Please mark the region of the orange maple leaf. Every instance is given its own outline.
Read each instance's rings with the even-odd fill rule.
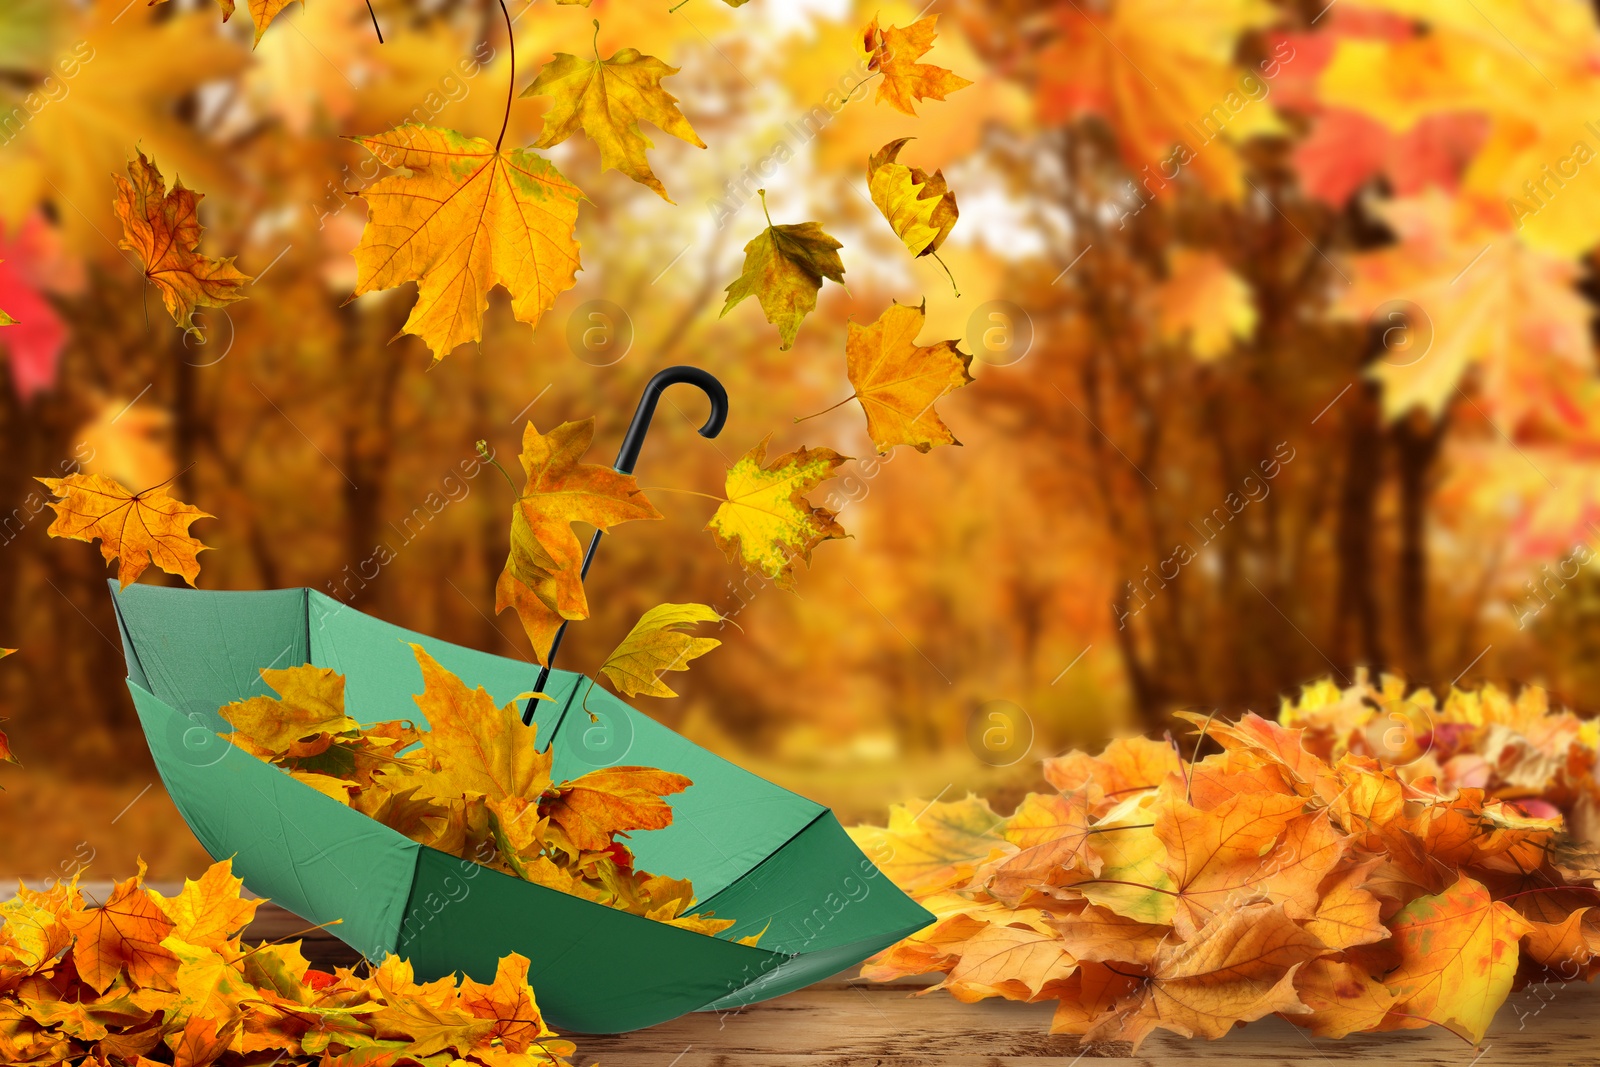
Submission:
[[[161,485],[135,494],[107,476],[78,473],[62,478],[36,478],[60,499],[50,502],[57,514],[47,531],[48,535],[91,542],[99,539],[104,560],[119,562],[119,583],[123,589],[136,580],[152,563],[167,573],[180,575],[192,586],[199,572],[198,553],[209,548],[187,532],[192,521],[215,516],[170,497]]]
[[[935,401],[975,381],[970,372],[972,356],[959,350],[957,340],[940,341],[926,347],[915,344],[926,318],[926,301],[916,307],[894,303],[870,326],[848,323],[846,347],[848,376],[866,416],[868,432],[881,455],[904,443],[925,454],[936,445],[960,445],[934,408]]]
[[[541,811],[565,832],[572,845],[582,851],[600,851],[612,845],[614,835],[620,832],[663,828],[672,824],[672,809],[663,797],[687,789],[693,783],[684,776],[648,767],[624,766],[595,770],[560,786],[557,797],[542,806]]]
[[[527,480],[513,509],[510,556],[496,584],[496,614],[512,607],[523,624],[541,664],[545,664],[551,641],[563,621],[589,617],[581,576],[583,548],[572,529],[573,522],[583,522],[605,531],[625,521],[662,518],[640,489],[635,478],[606,466],[580,462],[594,438],[594,419],[564,423],[541,435],[530,421],[525,430],[521,460]]]
[[[1126,998],[1088,1030],[1086,1041],[1117,1039],[1132,1041],[1134,1052],[1155,1029],[1165,1029],[1186,1037],[1203,1036],[1214,1039],[1223,1036],[1239,1022],[1258,1019],[1272,1013],[1299,1014],[1309,1011],[1295,992],[1296,970],[1325,952],[1327,947],[1289,918],[1282,905],[1254,904],[1237,908],[1189,941],[1169,941],[1157,952],[1144,987]]]
[[[216,259],[200,255],[197,250],[202,230],[198,217],[198,205],[203,196],[185,188],[178,180],[169,194],[159,169],[141,152],[128,164],[128,178],[116,177],[118,196],[114,206],[125,233],[118,247],[138,254],[145,271],[145,277],[160,290],[165,306],[179,327],[199,337],[201,332],[192,320],[195,307],[222,307],[245,298],[241,288],[253,279],[234,268],[232,257]]]
[[[178,971],[178,957],[161,943],[174,931],[176,925],[142,883],[147,866],[140,860],[136,875],[118,883],[104,905],[68,914],[65,920],[74,937],[73,956],[79,976],[99,993],[104,993],[124,970],[136,986],[169,989]]]
[[[973,84],[945,68],[916,61],[930,50],[937,35],[935,28],[938,16],[932,15],[915,22],[911,26],[880,28],[876,15],[863,32],[863,46],[868,55],[868,69],[884,77],[877,89],[875,99],[888,104],[909,115],[916,115],[913,100],[944,100],[947,94]]]

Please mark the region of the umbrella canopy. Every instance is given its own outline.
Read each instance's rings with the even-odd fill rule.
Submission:
[[[135,706],[163,782],[187,823],[214,859],[229,857],[248,888],[315,923],[343,920],[331,931],[371,959],[393,952],[410,958],[421,981],[459,971],[492,982],[498,958],[515,951],[532,960],[529,974],[545,1016],[560,1029],[613,1034],[646,1027],[691,1011],[731,1009],[789,992],[854,964],[933,921],[855,847],[829,809],[766,781],[693,744],[573,672],[552,671],[529,743],[552,745],[556,781],[619,764],[649,765],[688,776],[695,785],[673,799],[671,827],[633,834],[629,842],[641,868],[694,881],[700,909],[739,923],[720,937],[709,937],[561,893],[418,844],[229,744],[219,706],[255,695],[270,695],[259,670],[312,663],[345,674],[347,711],[360,722],[409,717],[426,726],[411,697],[422,690],[421,674],[407,643],[416,642],[470,686],[482,686],[503,704],[534,687],[538,667],[451,644],[378,620],[311,589],[229,592],[111,584]],[[733,941],[766,928],[758,948]],[[585,700],[597,723],[577,706]]]

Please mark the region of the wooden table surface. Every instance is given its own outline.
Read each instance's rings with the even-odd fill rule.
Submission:
[[[1481,1046],[1476,1049],[1439,1028],[1355,1036],[1338,1041],[1314,1038],[1283,1020],[1271,1019],[1251,1024],[1218,1041],[1188,1041],[1160,1031],[1134,1056],[1125,1043],[1083,1047],[1073,1038],[1048,1035],[1052,1005],[1029,1005],[993,1000],[967,1006],[939,993],[914,997],[916,986],[863,983],[845,975],[732,1014],[697,1013],[639,1032],[619,1036],[569,1035],[579,1046],[574,1064],[610,1067],[1067,1067],[1105,1058],[1158,1067],[1204,1063],[1262,1065],[1333,1065],[1349,1067],[1600,1067],[1600,986],[1579,984],[1528,988],[1512,995]],[[246,933],[246,940],[274,940],[298,933],[310,924],[268,903]],[[322,966],[354,963],[356,953],[322,931],[303,936],[305,956]]]
[[[569,1035],[579,1046],[574,1064],[608,1067],[1063,1067],[1107,1058],[1156,1067],[1202,1063],[1366,1067],[1600,1067],[1600,986],[1579,984],[1524,989],[1507,1001],[1482,1045],[1476,1048],[1438,1028],[1356,1036],[1337,1041],[1315,1038],[1283,1020],[1269,1019],[1241,1028],[1220,1041],[1186,1040],[1158,1031],[1134,1057],[1125,1043],[1083,1047],[1075,1039],[1048,1034],[1053,1005],[1028,1005],[996,1000],[967,1005],[938,992],[915,997],[916,985],[881,985],[853,980],[850,973],[732,1014],[695,1013],[640,1032],[617,1036]],[[246,936],[251,940],[284,937],[310,924],[267,904]],[[324,964],[354,962],[354,952],[320,931],[305,938],[305,955]]]

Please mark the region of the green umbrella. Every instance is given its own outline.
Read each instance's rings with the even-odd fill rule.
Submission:
[[[535,687],[541,672],[535,665],[462,647],[389,624],[310,589],[230,592],[134,585],[112,593],[128,666],[127,683],[162,780],[187,823],[213,858],[229,857],[248,888],[316,924],[342,920],[331,932],[371,959],[393,952],[409,958],[423,981],[459,971],[492,982],[499,958],[514,951],[527,957],[543,1013],[558,1029],[611,1034],[646,1027],[691,1011],[732,1009],[783,994],[848,967],[933,921],[856,848],[829,809],[739,768],[681,737],[573,672],[550,671],[529,742],[552,746],[557,781],[626,762],[686,774],[695,785],[672,799],[673,825],[630,837],[640,868],[693,881],[701,910],[739,921],[720,937],[705,936],[561,893],[418,844],[229,744],[219,706],[269,691],[260,669],[313,663],[345,674],[347,709],[360,722],[420,716],[411,697],[423,686],[409,643],[416,642],[470,686],[483,686],[502,704]],[[764,930],[758,948],[733,939]]]

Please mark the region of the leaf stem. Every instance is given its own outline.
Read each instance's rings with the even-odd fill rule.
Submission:
[[[641,492],[647,493],[664,491],[697,496],[723,503],[727,502],[727,498],[692,490],[670,487],[641,487]]]
[[[132,494],[134,499],[140,499],[146,494],[174,482],[194,468],[195,465],[192,461],[190,464],[175,474],[164,480],[136,493]]]
[[[375,31],[377,35],[378,41],[381,44],[385,43],[371,0],[367,0],[367,5]]]
[[[944,270],[951,283],[954,294],[958,299],[961,295],[959,289],[950,270],[936,251],[930,253]]]
[[[686,4],[689,0],[679,0],[679,2],[668,9],[668,14],[674,13]]]
[[[510,55],[510,70],[508,74],[508,86],[506,103],[501,130],[496,143],[496,152],[500,150],[509,122],[509,114],[514,93],[514,85],[516,68],[514,34],[510,16],[504,0],[498,0],[505,20],[508,36],[508,43]]]
[[[601,62],[598,53],[598,35],[600,31],[600,24],[598,19],[593,19],[592,23],[594,27],[594,32],[592,42],[592,48],[597,62]]]
[[[765,199],[765,192],[764,188],[759,188],[758,192],[763,210],[764,215],[767,220],[769,229],[773,228],[773,223],[770,217]]]
[[[486,440],[479,440],[476,444],[479,455],[486,461],[493,465],[503,476],[515,494],[517,491],[515,482],[493,454],[488,450]]]
[[[844,99],[847,104],[855,94],[861,87],[882,74],[881,69],[857,82],[851,89]]]
[[[826,408],[807,416],[794,418],[793,422],[797,424],[817,417],[840,407],[852,400],[857,399],[859,394],[853,393],[851,395],[836,403]]]

